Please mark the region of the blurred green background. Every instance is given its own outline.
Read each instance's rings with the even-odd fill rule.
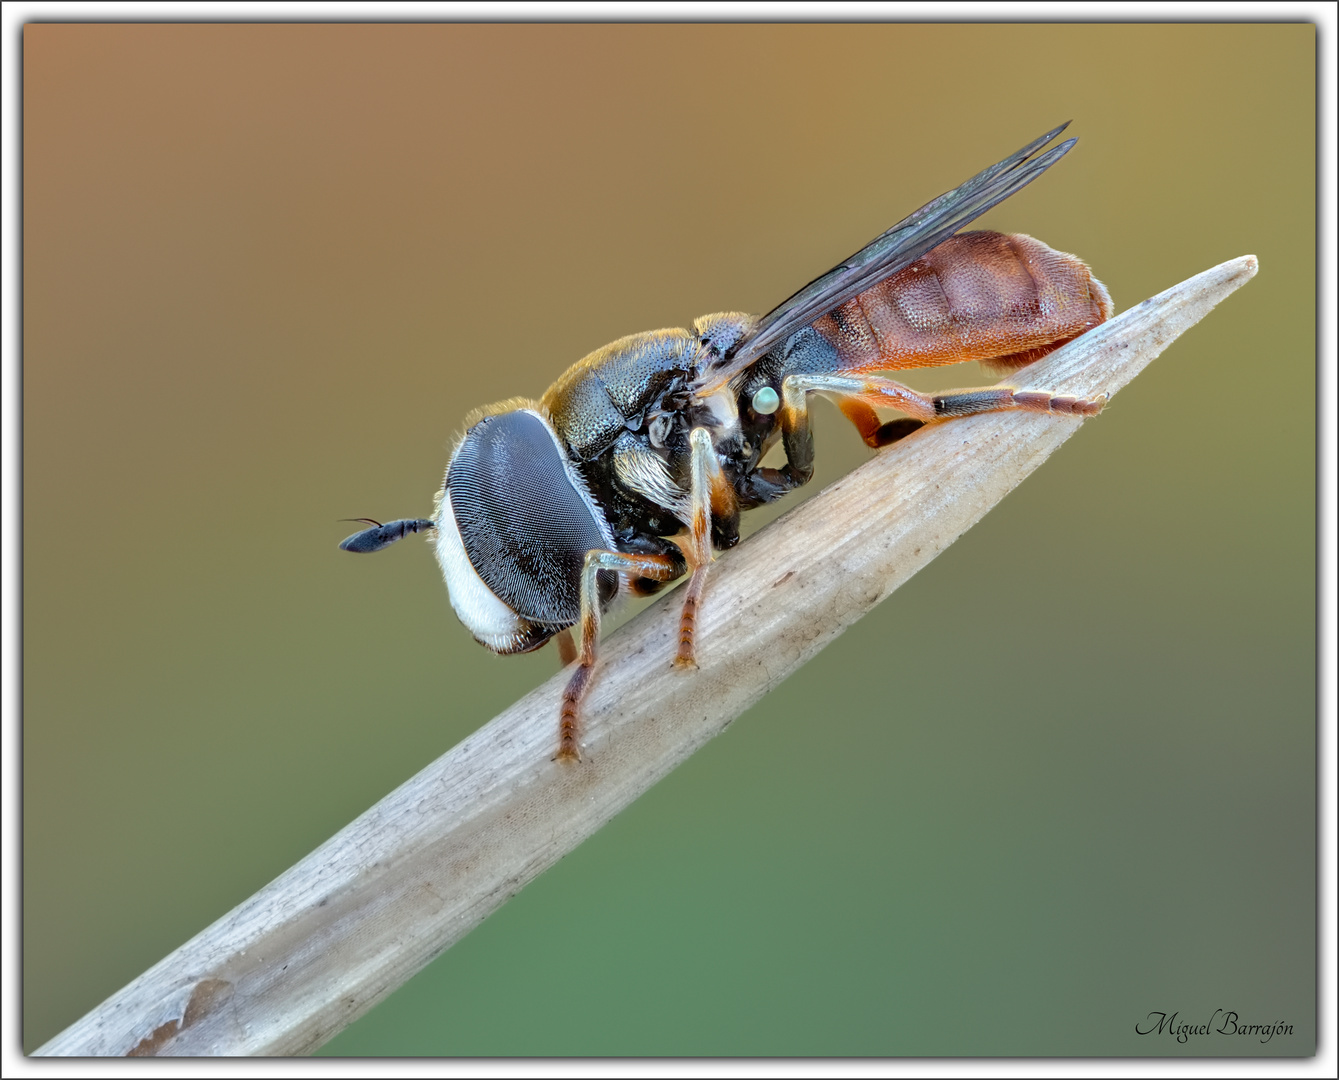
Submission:
[[[976,529],[687,764],[326,1048],[345,1055],[1118,1055],[1311,1054],[1315,1042],[1314,27],[1304,25],[688,26],[27,25],[23,30],[24,312],[24,1047],[35,1048],[265,883],[555,669],[553,652],[500,660],[474,644],[452,615],[430,550],[414,541],[367,560],[338,552],[345,517],[426,515],[453,437],[470,407],[543,388],[571,362],[615,337],[722,309],[765,310],[908,212],[1069,117],[1081,142],[1062,164],[981,221],[1083,255],[1122,309],[1224,259],[1255,252],[1261,274],[1173,347]],[[1217,1007],[1295,1030],[1277,1039],[1137,1037],[1151,1010],[1201,1024]],[[818,422],[819,488],[867,456],[850,426],[824,404]],[[913,377],[923,388],[983,382],[974,366]]]

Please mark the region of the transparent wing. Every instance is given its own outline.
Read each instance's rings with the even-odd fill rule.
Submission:
[[[1068,121],[953,190],[938,197],[893,226],[855,254],[809,284],[761,318],[751,334],[743,339],[719,366],[704,372],[697,388],[700,393],[710,393],[732,379],[781,342],[855,296],[907,266],[1040,175],[1073,147],[1077,139],[1071,138],[1043,153],[1037,154],[1069,125]]]

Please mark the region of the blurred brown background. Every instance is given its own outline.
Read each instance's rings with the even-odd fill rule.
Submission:
[[[1223,259],[1257,253],[1260,276],[1174,346],[1046,466],[922,574],[641,801],[327,1048],[344,1054],[1155,1054],[1309,1054],[1314,1046],[1314,28],[1308,25],[869,26],[29,25],[24,28],[24,1047],[34,1048],[240,901],[553,670],[553,653],[498,660],[473,643],[453,616],[429,549],[412,541],[370,560],[337,552],[344,517],[426,515],[453,437],[471,406],[543,389],[567,364],[610,339],[722,309],[763,311],[908,212],[1070,116],[1081,144],[1059,166],[982,221],[1083,255],[1122,309]],[[1202,1024],[1216,1007],[1295,1030],[1275,1040],[1135,1036],[1150,1010]],[[849,424],[822,405],[817,489],[866,455]],[[981,373],[964,367],[913,379],[920,386],[973,385]]]

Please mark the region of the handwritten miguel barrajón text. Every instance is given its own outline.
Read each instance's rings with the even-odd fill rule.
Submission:
[[[1276,1035],[1293,1035],[1293,1025],[1280,1021],[1268,1024],[1249,1024],[1242,1022],[1237,1012],[1217,1008],[1208,1024],[1194,1025],[1178,1021],[1179,1013],[1150,1012],[1145,1021],[1136,1023],[1135,1030],[1138,1035],[1161,1034],[1165,1033],[1174,1036],[1178,1043],[1186,1043],[1191,1036],[1223,1035],[1258,1036],[1260,1043],[1267,1043]]]

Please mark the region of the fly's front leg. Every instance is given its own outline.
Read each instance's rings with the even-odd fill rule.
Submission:
[[[560,716],[560,747],[553,760],[580,761],[578,739],[580,707],[586,693],[596,660],[601,618],[598,579],[599,571],[612,571],[620,574],[664,581],[680,576],[684,569],[680,560],[671,555],[641,555],[593,549],[586,554],[582,572],[580,592],[580,649],[577,666],[564,692]]]
[[[734,538],[725,540],[727,546],[738,538],[738,502],[733,488],[725,476],[715,453],[709,431],[697,427],[691,432],[690,497],[690,528],[685,553],[692,567],[692,575],[686,589],[680,624],[679,642],[674,664],[680,667],[695,667],[695,641],[696,623],[708,567],[712,560],[713,519],[724,536]]]

